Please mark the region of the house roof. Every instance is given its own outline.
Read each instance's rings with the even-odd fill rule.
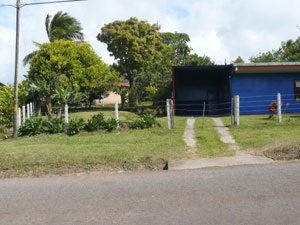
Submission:
[[[244,63],[232,64],[235,68],[235,73],[293,73],[297,72],[300,73],[300,63],[298,62],[282,62],[278,63]]]
[[[6,86],[4,84],[0,82],[0,86]]]

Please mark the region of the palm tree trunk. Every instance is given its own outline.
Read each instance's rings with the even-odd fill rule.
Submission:
[[[61,119],[62,115],[62,111],[63,111],[64,104],[60,104],[59,109],[57,114],[56,119]]]
[[[48,112],[48,116],[49,120],[52,120],[53,118],[52,109],[52,105],[51,98],[50,97],[46,97],[46,104]]]

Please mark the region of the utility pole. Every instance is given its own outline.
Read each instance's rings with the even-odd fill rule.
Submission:
[[[20,0],[17,0],[16,5],[16,36],[15,55],[15,67],[14,86],[14,107],[13,126],[13,137],[17,137],[18,135],[18,123],[17,119],[18,103],[18,69],[19,51],[19,36],[20,12]]]
[[[69,0],[53,1],[43,2],[29,3],[21,4],[20,0],[16,0],[16,5],[6,4],[0,4],[0,7],[5,7],[9,6],[17,8],[16,9],[16,35],[15,56],[15,65],[14,86],[14,106],[13,112],[14,110],[13,125],[13,137],[17,137],[18,135],[18,71],[19,51],[19,39],[20,19],[20,9],[25,6],[36,5],[46,4],[61,3],[73,2],[82,1],[88,1],[86,0]]]

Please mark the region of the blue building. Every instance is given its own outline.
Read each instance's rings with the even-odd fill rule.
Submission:
[[[230,114],[232,105],[232,98],[236,95],[240,95],[240,114],[264,114],[269,113],[269,105],[277,101],[277,93],[281,93],[282,103],[282,110],[286,113],[300,113],[300,105],[296,99],[300,98],[300,63],[260,63],[256,64],[244,64],[222,65],[194,67],[173,67],[173,95],[175,115],[202,115],[205,104],[205,113],[211,115],[226,115]]]

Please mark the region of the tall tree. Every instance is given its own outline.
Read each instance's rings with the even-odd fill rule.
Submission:
[[[137,98],[137,82],[143,76],[143,86],[145,87],[149,81],[151,74],[148,72],[152,70],[154,62],[161,57],[161,53],[165,46],[162,41],[162,38],[159,32],[160,27],[156,24],[151,25],[145,21],[140,21],[136,18],[131,18],[125,21],[120,21],[118,20],[108,24],[101,28],[101,32],[97,35],[97,39],[103,43],[107,44],[107,48],[110,53],[117,61],[117,71],[130,83],[129,100],[130,106],[134,105]]]
[[[192,50],[193,49],[187,45],[189,44],[187,44],[190,40],[189,35],[185,33],[180,33],[174,32],[176,33],[167,32],[165,33],[161,33],[163,39],[163,43],[167,45],[172,47],[172,51],[173,55],[172,57],[173,63],[175,66],[185,65],[186,61]]]
[[[84,34],[82,33],[82,29],[81,25],[77,20],[76,18],[71,16],[67,13],[63,13],[62,11],[58,11],[53,17],[51,15],[47,14],[45,21],[45,26],[47,35],[50,42],[52,42],[56,40],[64,40],[79,41],[83,41],[84,39]],[[23,62],[24,66],[28,64],[28,63],[32,58],[36,56],[37,51],[34,51],[26,56],[23,60]],[[42,47],[40,43],[34,41],[34,43],[38,48]]]

